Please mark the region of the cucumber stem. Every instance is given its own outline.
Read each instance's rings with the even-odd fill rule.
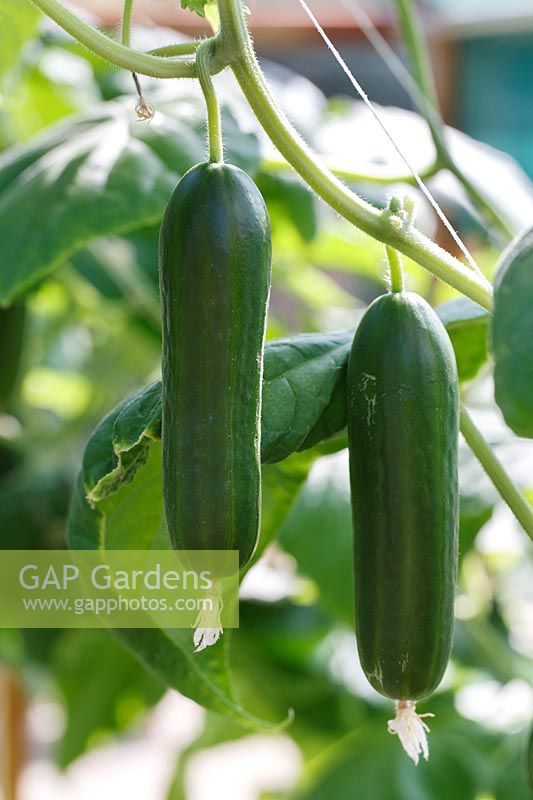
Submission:
[[[196,67],[194,58],[188,55],[179,55],[174,58],[164,57],[132,50],[96,29],[86,23],[57,0],[31,0],[34,4],[64,30],[85,46],[92,52],[115,66],[146,75],[159,78],[196,77]],[[217,70],[222,69],[224,65],[217,62]]]
[[[138,96],[138,102],[136,106],[136,112],[139,119],[149,121],[154,117],[155,111],[154,107],[149,103],[144,98],[140,81],[136,72],[132,71],[132,76]],[[125,47],[130,47],[131,41],[131,28],[133,4],[134,0],[124,0],[121,28],[121,42]]]
[[[404,289],[404,278],[401,255],[397,250],[392,247],[387,245],[386,250],[390,271],[390,289],[392,293],[401,293]]]
[[[124,46],[129,47],[131,43],[131,22],[132,14],[133,0],[124,0],[123,9],[121,28],[121,42]]]
[[[467,409],[461,404],[460,413],[460,428],[462,435],[502,498],[509,507],[524,530],[533,541],[533,508],[508,474],[491,447],[486,441],[474,423]]]
[[[213,51],[213,40],[206,40],[197,48],[196,58],[197,70],[200,83],[206,104],[207,112],[207,122],[209,153],[209,159],[211,163],[222,163],[224,159],[223,156],[223,145],[221,119],[220,110],[217,98],[216,93],[210,73],[210,61]]]

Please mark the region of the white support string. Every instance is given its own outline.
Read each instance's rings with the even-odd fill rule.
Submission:
[[[453,239],[457,246],[462,252],[471,268],[481,276],[486,285],[490,285],[486,279],[469,251],[422,179],[414,166],[395,141],[394,137],[372,103],[361,85],[355,77],[312,11],[304,0],[297,0],[323,40],[357,92],[375,119],[401,159],[415,180],[418,186],[434,210],[440,220]]]
[[[440,116],[430,99],[425,96],[404,63],[384,36],[378,29],[369,15],[357,0],[342,0],[345,7],[387,67],[392,75],[405,90],[421,111],[424,106],[428,108],[432,117],[432,123],[440,125],[441,121]]]

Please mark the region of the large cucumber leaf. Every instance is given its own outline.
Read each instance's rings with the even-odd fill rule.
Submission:
[[[494,377],[495,381],[495,398],[509,427],[520,436],[533,437],[533,228],[514,240],[502,256],[495,282],[495,300],[492,327],[492,347],[495,363]]]
[[[469,299],[465,298],[458,298],[442,304],[435,309],[448,331],[456,356],[459,378],[461,382],[473,379],[488,359],[488,330],[490,315],[487,311]]]
[[[151,98],[157,108],[156,118],[149,126],[140,124],[132,111],[130,98],[106,103],[86,115],[66,121],[27,144],[11,148],[0,156],[0,236],[4,249],[16,258],[17,270],[3,270],[0,276],[0,304],[6,304],[29,289],[69,257],[99,237],[124,234],[159,222],[169,197],[179,177],[194,164],[205,159],[204,133],[205,108],[197,85],[180,83],[171,93],[154,94]],[[225,130],[228,136],[227,160],[253,172],[260,159],[258,140],[255,134],[245,131],[238,121],[231,97],[223,109]]]

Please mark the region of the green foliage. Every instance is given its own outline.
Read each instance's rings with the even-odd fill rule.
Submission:
[[[266,153],[256,126],[238,92],[220,75],[215,79],[221,96],[227,158],[253,174],[268,204],[274,239],[273,299],[269,335],[279,337],[267,350],[263,444],[263,514],[261,540],[253,563],[276,541],[256,573],[246,577],[239,630],[226,633],[215,649],[192,657],[192,637],[189,631],[64,631],[2,631],[0,658],[28,676],[28,692],[49,695],[51,685],[63,699],[68,726],[54,753],[63,765],[112,736],[130,735],[167,686],[184,693],[207,708],[204,731],[182,756],[171,798],[188,796],[182,781],[194,754],[242,737],[266,720],[280,721],[294,707],[295,721],[285,732],[297,746],[304,762],[302,779],[291,796],[351,800],[354,794],[387,799],[493,796],[497,800],[526,800],[524,735],[464,720],[458,692],[486,679],[500,684],[529,680],[530,666],[518,624],[525,612],[516,599],[517,587],[527,579],[527,559],[519,535],[509,538],[516,551],[490,543],[510,530],[496,492],[464,445],[461,451],[460,614],[447,692],[435,695],[423,710],[433,711],[430,763],[413,769],[385,729],[392,709],[370,693],[358,670],[352,624],[351,526],[346,453],[320,458],[346,446],[345,365],[353,330],[362,309],[384,287],[383,247],[330,213],[296,177],[261,160]],[[48,30],[42,39],[29,39],[15,70],[8,69],[38,19],[27,0],[0,11],[2,19],[0,69],[3,75],[0,144],[39,135],[0,154],[0,235],[8,260],[0,275],[1,303],[30,291],[21,396],[14,395],[9,418],[0,417],[0,451],[0,527],[3,547],[64,547],[66,504],[83,445],[103,413],[140,386],[150,384],[119,405],[91,436],[72,508],[71,535],[75,547],[166,547],[161,498],[160,439],[161,409],[158,375],[160,335],[156,255],[159,220],[173,185],[185,169],[204,158],[204,104],[193,82],[168,81],[163,88],[143,77],[143,89],[158,111],[152,125],[135,121],[132,79]],[[487,314],[406,261],[407,285],[431,298],[450,334],[469,403],[485,403],[491,364],[486,351]],[[358,156],[365,160],[366,123],[355,103],[330,104],[302,79],[271,74],[269,83],[314,148],[333,152],[342,135],[351,143],[357,114]],[[518,483],[531,488],[531,450],[492,421],[493,407],[481,426]],[[487,151],[475,185],[494,192],[494,173],[505,168],[509,181],[497,202],[509,213],[509,197],[530,197],[531,187],[499,154]],[[88,403],[70,419],[57,411],[69,389],[67,378],[86,382]],[[283,598],[256,599],[257,574],[273,565]],[[46,395],[42,375],[57,375],[56,405],[33,405]],[[362,187],[365,196],[382,207],[391,187]],[[40,134],[40,128],[79,109],[82,113]],[[393,114],[403,139],[413,121]],[[527,202],[510,204],[517,221],[527,213]],[[490,269],[493,251],[475,251],[476,258]],[[463,159],[479,146],[462,136]],[[374,130],[368,130],[370,160],[375,154]],[[460,196],[447,198],[454,207],[463,207]],[[495,510],[497,525],[484,527]],[[420,141],[420,166],[427,147]]]
[[[338,334],[309,334],[267,343],[265,354],[263,411],[262,420],[262,462],[266,464],[282,460],[301,447],[309,434],[319,423],[323,413],[329,414],[331,399],[342,379],[352,336],[350,332]],[[121,485],[132,480],[137,470],[143,465],[149,444],[161,438],[161,384],[158,380],[121,403],[104,419],[91,438],[86,448],[83,465],[84,486],[92,502],[98,502],[119,489]],[[336,432],[341,431],[346,421],[342,409],[340,415],[330,427]],[[294,399],[287,413],[279,400],[288,394]]]
[[[433,746],[430,762],[416,767],[406,760],[392,737],[384,738],[377,727],[373,730],[365,725],[328,752],[325,759],[308,778],[309,786],[305,787],[305,774],[303,788],[290,795],[291,800],[345,800],[357,793],[364,797],[376,796],[383,800],[410,800],[415,797],[425,800],[448,800],[452,797],[462,800],[471,800],[475,795],[477,784],[474,767],[468,761],[469,754],[461,743],[472,733],[467,727],[446,736],[436,723],[433,727],[436,744]]]
[[[29,2],[13,4],[3,4],[0,10],[0,79],[4,78],[5,74],[15,65],[20,51],[24,44],[35,34],[39,17],[39,11]]]
[[[17,270],[2,272],[0,276],[0,302],[6,303],[33,287],[39,279],[61,265],[67,258],[98,237],[129,233],[158,223],[178,177],[194,164],[203,160],[203,110],[198,92],[191,88],[181,92],[181,102],[189,105],[189,121],[187,125],[175,115],[177,97],[172,103],[158,102],[158,125],[141,127],[132,116],[130,104],[122,102],[109,103],[83,116],[61,124],[25,146],[12,148],[0,157],[0,237],[8,250],[19,253]],[[258,146],[254,135],[239,131],[228,108],[224,117],[235,133],[227,154],[231,162],[252,172],[259,159]],[[48,217],[46,226],[34,224],[41,218],[42,208],[54,206],[55,213]]]
[[[438,306],[436,310],[441,320],[446,327],[454,348],[456,357],[459,377],[460,382],[473,380],[487,361],[488,353],[488,330],[490,314],[467,298],[459,298]]]
[[[181,6],[183,9],[187,9],[201,16],[205,16],[205,9],[206,5],[209,5],[211,0],[181,0]]]
[[[9,405],[15,390],[20,369],[24,333],[25,315],[25,306],[21,304],[5,309],[0,309],[0,341],[3,351],[2,370],[0,374],[0,410],[5,410]]]
[[[304,241],[309,242],[313,240],[318,231],[317,206],[315,197],[309,189],[296,177],[290,173],[286,175],[282,174],[278,175],[262,171],[257,175],[257,184],[269,208],[271,218],[279,215],[290,219]]]
[[[2,532],[1,549],[49,549],[65,547],[64,527],[71,490],[70,476],[67,471],[49,468],[47,470],[39,469],[30,464],[20,464],[10,469],[0,469],[0,528]]]
[[[345,399],[342,399],[347,358],[353,334],[349,332],[322,335],[306,334],[267,343],[265,359],[263,386],[262,458],[265,463],[280,461],[296,450],[311,446],[340,432],[345,426]]]
[[[515,240],[503,254],[495,282],[495,304],[492,325],[492,347],[495,363],[494,375],[496,400],[508,424],[516,434],[533,438],[533,231],[530,230]]]
[[[146,711],[163,695],[164,687],[152,678],[126,650],[116,644],[106,631],[94,630],[66,631],[52,650],[56,681],[66,704],[66,730],[61,740],[58,758],[60,766],[65,767],[85,751],[88,747],[130,728],[141,721]],[[83,686],[84,702],[80,703],[80,675],[84,675]]]
[[[351,509],[347,476],[347,459],[332,457],[318,463],[310,479],[280,531],[279,540],[282,547],[296,559],[300,572],[314,581],[320,593],[320,599],[322,606],[337,619],[353,626],[353,579]],[[324,547],[325,530],[327,533],[327,547]]]

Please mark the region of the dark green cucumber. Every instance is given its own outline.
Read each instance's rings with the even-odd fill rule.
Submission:
[[[458,500],[458,389],[455,357],[447,333],[432,308],[421,297],[405,291],[382,296],[371,304],[356,332],[348,364],[348,428],[354,533],[355,608],[357,643],[363,669],[371,685],[381,694],[399,700],[416,700],[429,694],[438,686],[448,662],[452,643],[457,554]]]
[[[19,373],[22,354],[26,312],[24,304],[17,304],[4,309],[0,309],[0,345],[3,353],[0,371],[0,412],[8,406],[16,389]]]
[[[166,518],[171,540],[176,549],[213,550],[239,550],[241,568],[250,560],[257,542],[260,519],[260,421],[262,373],[265,325],[271,278],[271,235],[267,209],[257,187],[245,173],[232,165],[205,163],[192,168],[177,185],[167,208],[160,232],[159,258],[163,321],[163,487]]]

